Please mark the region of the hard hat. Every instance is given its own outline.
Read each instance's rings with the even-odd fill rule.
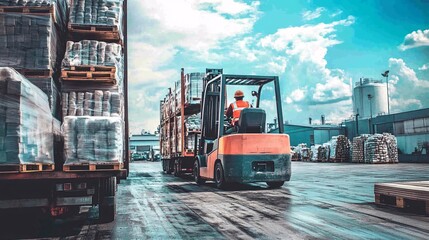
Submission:
[[[237,90],[234,95],[234,98],[240,97],[244,97],[244,93],[240,90]]]

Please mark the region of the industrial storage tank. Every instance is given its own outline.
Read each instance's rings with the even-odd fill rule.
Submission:
[[[388,113],[388,102],[387,85],[380,80],[374,80],[366,78],[362,78],[356,85],[353,92],[353,99],[354,115],[359,114],[359,118],[368,118],[386,114]]]

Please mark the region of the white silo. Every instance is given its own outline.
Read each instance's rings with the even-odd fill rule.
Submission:
[[[374,80],[366,78],[360,80],[356,85],[353,92],[353,98],[354,114],[359,114],[359,118],[370,118],[372,112],[372,117],[389,113],[388,112],[388,100],[387,89],[386,85],[383,81],[379,80]]]

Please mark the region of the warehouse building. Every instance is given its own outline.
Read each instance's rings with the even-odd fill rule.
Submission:
[[[143,134],[130,136],[130,148],[131,152],[138,152],[140,153],[149,151],[152,149],[159,149],[159,135],[157,134],[153,134],[145,133]]]
[[[296,146],[299,144],[304,143],[308,146],[318,144],[322,144],[329,141],[333,136],[337,136],[344,133],[344,129],[340,126],[336,125],[331,125],[327,124],[323,125],[304,125],[284,124],[285,133],[289,135],[292,146]],[[278,129],[276,129],[271,132],[278,132]]]

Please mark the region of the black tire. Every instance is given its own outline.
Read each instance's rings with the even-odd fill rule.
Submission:
[[[100,222],[105,223],[111,222],[114,221],[116,213],[116,201],[115,197],[116,191],[116,177],[111,177],[106,179],[102,179],[100,183],[100,195],[99,214],[99,218]]]
[[[266,182],[269,187],[272,188],[281,188],[283,186],[284,182],[285,181],[278,181],[274,182]]]
[[[217,188],[222,189],[226,189],[226,185],[227,185],[225,181],[224,175],[224,171],[221,163],[219,162],[217,162],[215,166],[214,178],[215,182]]]
[[[200,175],[200,168],[198,160],[195,160],[193,170],[193,174],[195,182],[199,185],[205,184],[206,180],[202,179]]]
[[[180,175],[178,167],[178,163],[175,163],[174,166],[174,171],[173,172],[174,176],[179,177]]]

